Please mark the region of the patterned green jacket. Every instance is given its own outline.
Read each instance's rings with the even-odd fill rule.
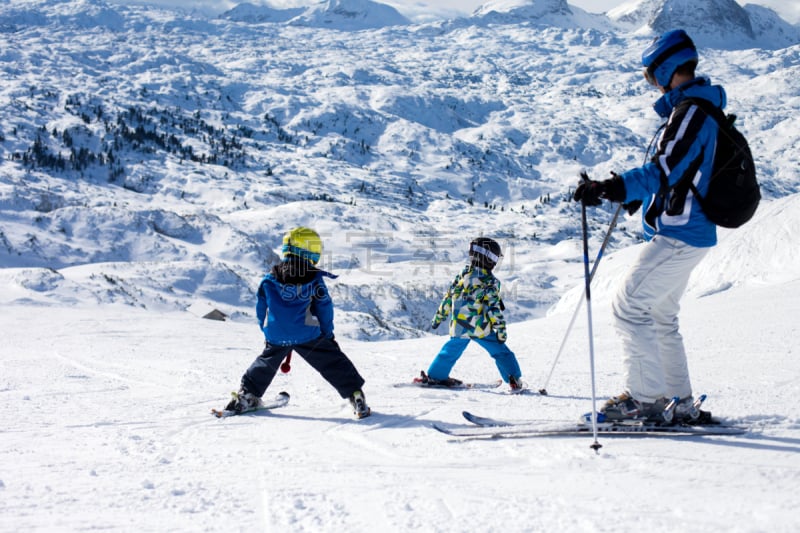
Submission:
[[[454,280],[443,299],[432,321],[432,327],[436,328],[443,320],[450,319],[449,332],[451,337],[483,338],[495,331],[499,341],[504,342],[507,337],[505,320],[502,313],[503,305],[499,295],[500,289],[500,282],[490,271],[468,265]]]

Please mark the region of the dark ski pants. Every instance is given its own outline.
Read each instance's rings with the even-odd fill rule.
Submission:
[[[243,376],[241,383],[243,389],[259,397],[263,395],[273,380],[283,360],[292,351],[297,353],[326,379],[337,391],[342,398],[348,398],[355,390],[360,390],[365,382],[351,361],[341,350],[335,340],[324,337],[320,337],[309,342],[286,346],[271,345],[267,343],[261,355],[252,363]]]

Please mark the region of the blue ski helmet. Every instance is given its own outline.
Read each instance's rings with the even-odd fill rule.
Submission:
[[[642,62],[645,69],[645,76],[651,83],[656,82],[662,87],[668,87],[671,79],[676,69],[686,63],[692,61],[696,63],[699,59],[695,44],[683,29],[669,31],[658,37],[642,52]]]

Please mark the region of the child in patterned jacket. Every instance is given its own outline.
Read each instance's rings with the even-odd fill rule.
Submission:
[[[443,299],[432,321],[432,326],[435,330],[443,321],[449,320],[450,339],[445,343],[429,367],[427,374],[421,373],[420,381],[432,385],[459,386],[461,381],[449,377],[449,373],[471,340],[476,341],[494,360],[502,378],[514,392],[522,389],[521,372],[516,356],[505,344],[507,337],[505,320],[502,313],[504,306],[499,295],[500,282],[491,272],[502,256],[500,245],[491,238],[482,237],[471,241],[469,251],[470,262],[455,279]]]

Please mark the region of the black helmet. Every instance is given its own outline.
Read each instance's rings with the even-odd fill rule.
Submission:
[[[486,237],[480,237],[473,240],[470,244],[469,255],[472,265],[480,268],[484,268],[491,271],[502,258],[502,253],[500,245],[493,239]]]

